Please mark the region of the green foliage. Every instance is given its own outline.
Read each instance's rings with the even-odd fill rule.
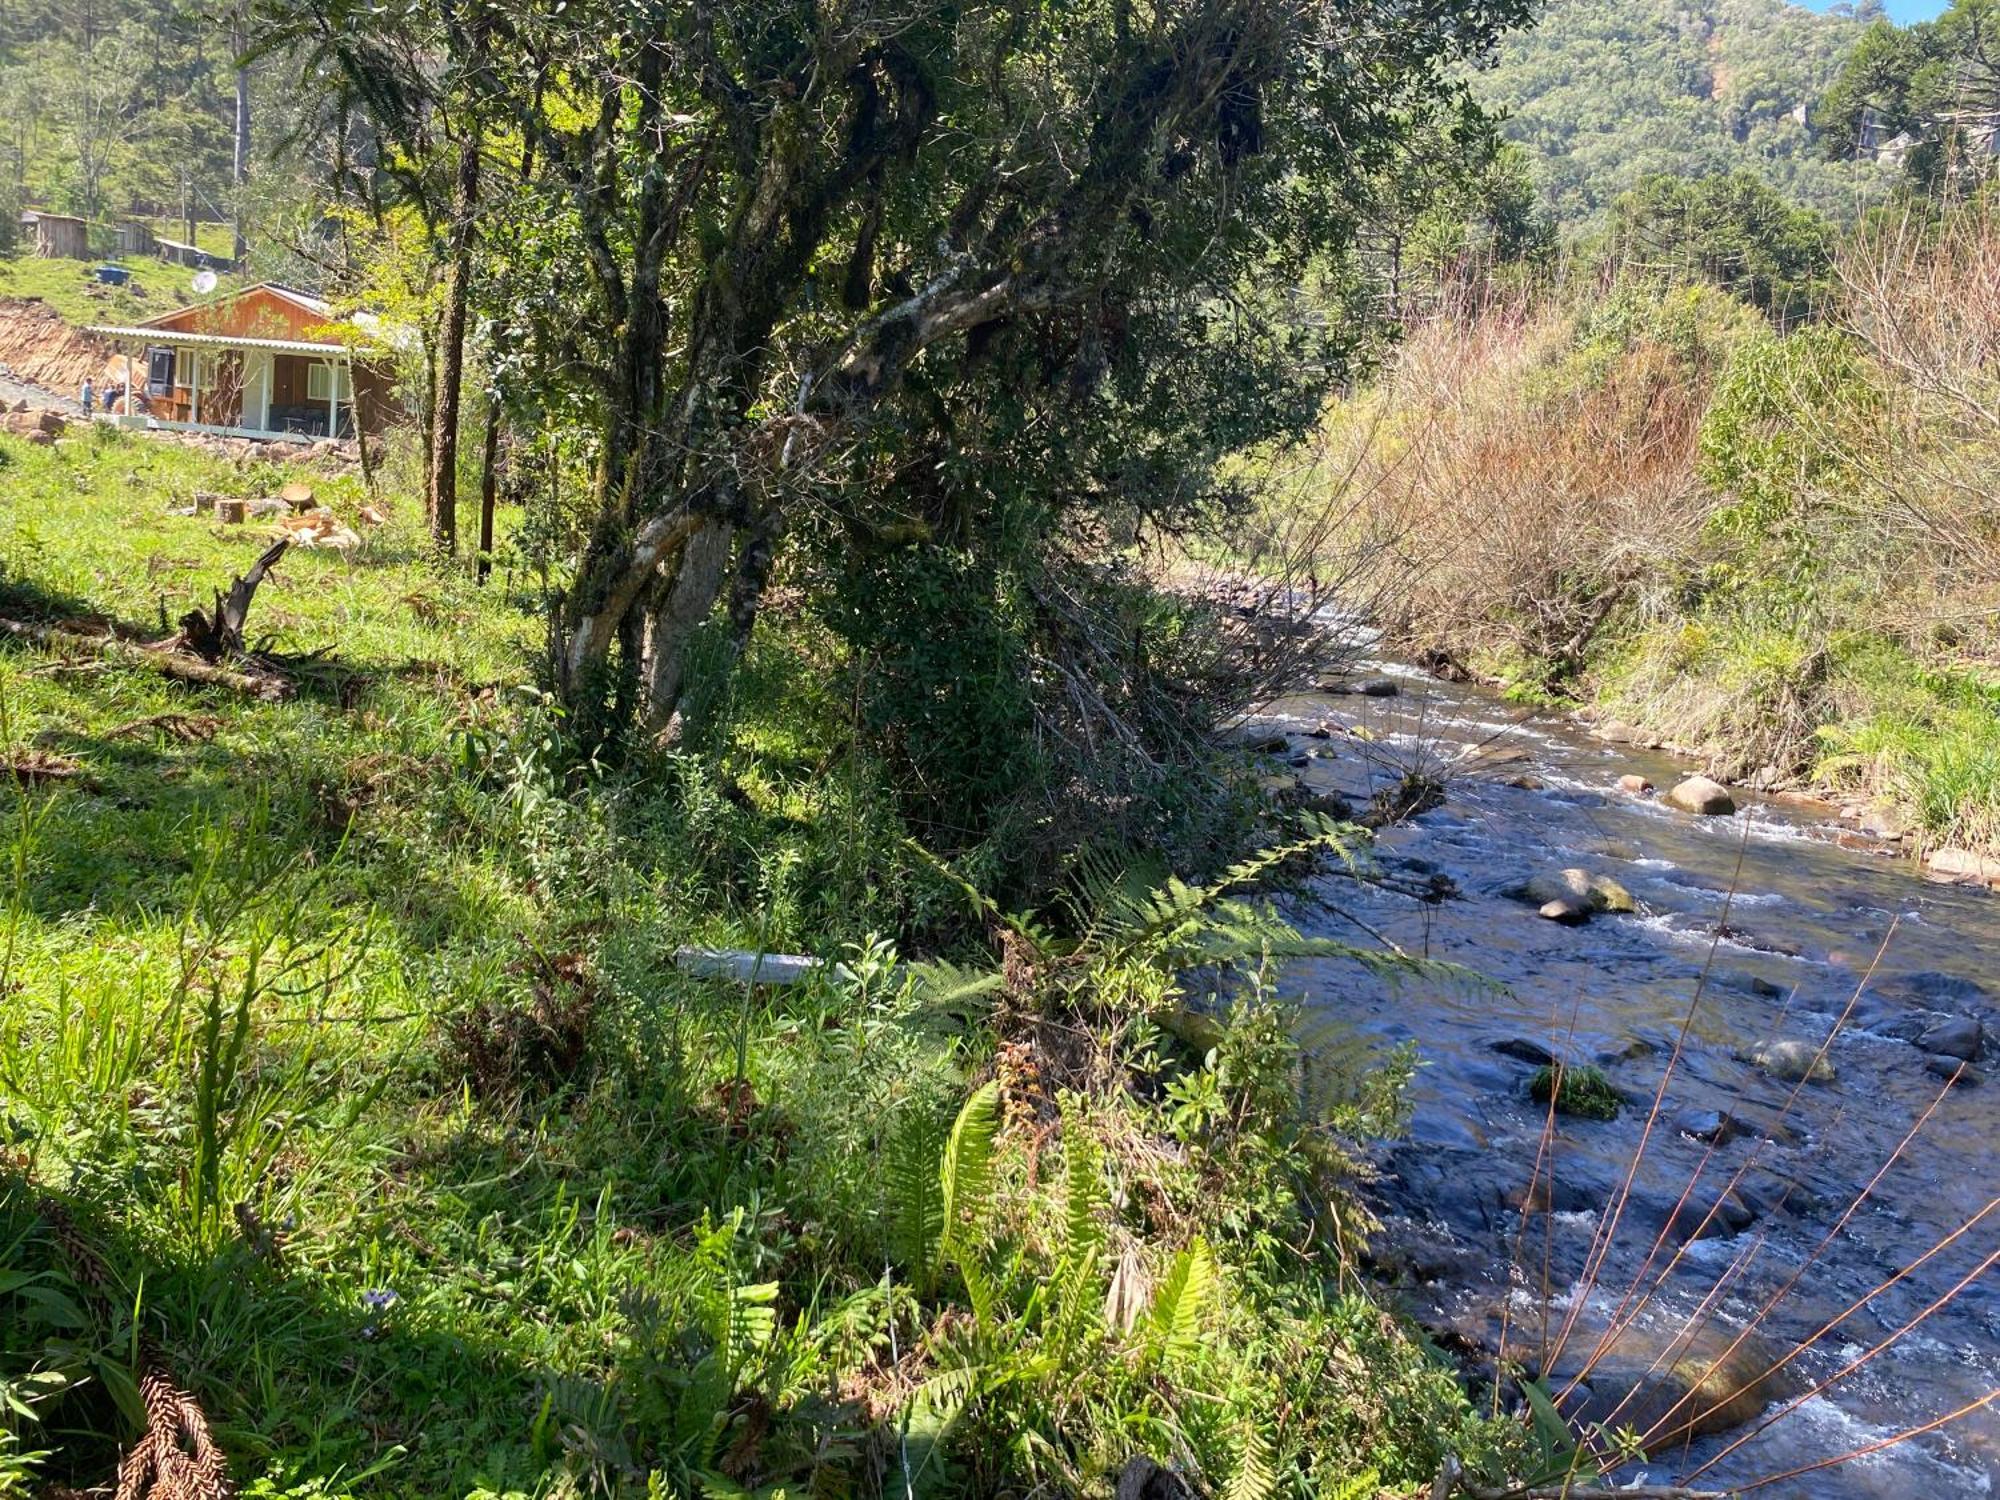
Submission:
[[[1867,27],[1776,0],[1703,0],[1691,6],[1667,0],[1552,0],[1535,24],[1508,37],[1494,66],[1474,82],[1480,100],[1504,113],[1504,133],[1532,157],[1543,198],[1557,223],[1572,233],[1598,228],[1618,197],[1661,173],[1693,179],[1751,171],[1792,201],[1840,221],[1852,218],[1858,201],[1885,189],[1887,173],[1869,164],[1829,163],[1818,149],[1813,128],[1799,118],[1818,98]]]
[[[1100,1493],[1136,1454],[1173,1461],[1217,1493],[1332,1494],[1359,1473],[1414,1484],[1448,1445],[1503,1471],[1514,1438],[1476,1419],[1451,1375],[1367,1299],[1325,1284],[1344,1133],[1393,1126],[1408,1059],[1302,1043],[1267,959],[1317,950],[1247,893],[1301,850],[1275,850],[1202,884],[1110,875],[1079,882],[1062,922],[1002,918],[1038,979],[987,973],[978,956],[906,965],[881,930],[937,941],[968,929],[852,748],[850,703],[816,663],[829,638],[809,622],[762,629],[701,746],[613,771],[564,754],[562,718],[529,677],[536,605],[435,576],[412,517],[378,531],[349,559],[288,555],[251,616],[293,648],[339,639],[347,680],[276,705],[183,687],[128,667],[55,674],[35,649],[0,650],[0,741],[75,758],[83,784],[6,789],[0,1069],[0,1489],[104,1483],[137,1429],[136,1351],[154,1344],[211,1420],[245,1494],[271,1496],[811,1493],[999,1493],[1041,1485]],[[62,450],[0,442],[13,461],[0,535],[7,613],[101,610],[136,625],[239,570],[255,542],[169,512],[187,489],[280,482],[112,433]],[[684,977],[671,960],[680,943],[785,943],[846,961],[808,986],[750,991]],[[523,1018],[520,1045],[491,1053],[500,1087],[468,1086],[462,1022],[473,1014]],[[539,1025],[587,1003],[580,1056],[535,1077]],[[1171,1098],[1191,1078],[1218,1105],[1198,1139],[1177,1138]],[[1039,1059],[1043,1088],[1003,1062],[1023,1048]],[[1316,826],[1304,844],[1333,849],[1351,835]],[[322,494],[345,510],[360,496],[321,477]]]
[[[1990,0],[1954,0],[1942,15],[1904,28],[1879,19],[1857,43],[1818,105],[1825,151],[1834,158],[1869,157],[1893,140],[1903,140],[1900,164],[1909,182],[1921,191],[1944,196],[1965,196],[1994,175],[1990,137],[1984,123],[2000,103],[2000,9]]]
[[[1529,1081],[1529,1095],[1535,1102],[1546,1104],[1552,1099],[1557,1113],[1591,1120],[1608,1120],[1616,1117],[1622,1105],[1621,1097],[1598,1068],[1586,1065],[1578,1067],[1540,1067]]]
[[[1791,205],[1780,193],[1747,171],[1693,179],[1666,174],[1647,177],[1612,204],[1607,251],[1611,263],[1627,272],[1676,280],[1702,280],[1743,298],[1785,328],[1816,311],[1829,294],[1833,226],[1817,213]]]

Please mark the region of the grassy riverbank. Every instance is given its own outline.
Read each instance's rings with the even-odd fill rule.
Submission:
[[[1588,705],[1645,738],[1675,745],[1725,779],[1815,785],[1844,800],[1881,803],[1925,844],[2000,852],[2000,488],[2000,396],[1989,351],[2000,283],[2000,227],[1969,210],[1944,224],[1877,227],[1846,245],[1836,265],[1837,294],[1818,321],[1781,336],[1746,306],[1712,290],[1631,282],[1585,297],[1556,296],[1414,330],[1384,383],[1336,409],[1312,484],[1350,484],[1380,564],[1378,587],[1398,598],[1390,622],[1412,648],[1444,648],[1531,700]]]
[[[777,1494],[1108,1492],[1137,1457],[1179,1469],[1212,1493],[1362,1496],[1415,1489],[1450,1450],[1498,1477],[1519,1439],[1475,1415],[1453,1374],[1371,1301],[1347,1271],[1346,1141],[1396,1124],[1395,1062],[1307,1071],[1268,963],[1296,940],[1239,892],[1097,886],[1092,919],[1001,920],[905,840],[882,776],[849,738],[838,663],[805,625],[772,612],[733,699],[697,747],[608,771],[563,760],[560,722],[532,686],[539,608],[503,570],[486,589],[427,570],[418,519],[402,504],[349,555],[292,551],[256,596],[249,633],[307,661],[290,702],[190,686],[92,649],[0,648],[7,897],[0,1100],[0,1495],[106,1484],[148,1419],[138,1377],[152,1368],[186,1393],[248,1495]],[[286,476],[111,432],[44,449],[0,439],[0,616],[27,621],[100,615],[149,635],[248,566],[264,535],[170,512],[197,488],[265,494]],[[687,943],[806,952],[844,964],[799,987],[752,992],[683,974],[673,957]],[[359,482],[317,478],[321,500],[355,521]],[[1247,981],[1217,1015],[1188,1014],[1231,970]]]

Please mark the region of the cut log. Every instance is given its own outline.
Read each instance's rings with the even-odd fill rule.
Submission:
[[[180,620],[183,644],[207,661],[213,663],[241,653],[243,646],[243,627],[256,590],[270,569],[278,562],[290,545],[287,539],[277,541],[261,555],[246,574],[235,579],[227,595],[217,594],[213,616],[204,615],[199,609],[192,610]]]
[[[95,652],[121,664],[152,670],[178,680],[224,688],[243,695],[269,701],[284,701],[295,695],[295,685],[289,679],[272,674],[255,674],[225,669],[178,652],[176,640],[154,648],[135,647],[112,636],[95,635],[51,625],[0,619],[0,633],[46,646]]]
[[[244,499],[238,498],[216,497],[214,504],[217,517],[222,524],[236,525],[245,523],[248,511],[248,504]]]

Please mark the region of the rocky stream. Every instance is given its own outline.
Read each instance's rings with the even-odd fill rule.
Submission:
[[[1465,1367],[1491,1371],[1496,1351],[1548,1378],[1569,1418],[1653,1430],[1649,1460],[1615,1476],[1831,1500],[1990,1495],[2000,1468],[2000,1282],[1990,1273],[2000,1242],[1993,1150],[2000,1084],[1981,1085],[2000,1013],[2000,896],[1926,881],[1913,863],[1859,846],[1827,808],[1735,791],[1729,814],[1683,812],[1666,797],[1693,769],[1507,704],[1489,691],[1379,660],[1354,690],[1284,699],[1259,723],[1303,793],[1365,804],[1413,772],[1444,781],[1444,802],[1380,833],[1374,883],[1329,878],[1307,929],[1357,940],[1357,921],[1411,953],[1468,966],[1482,981],[1382,980],[1335,961],[1295,964],[1291,987],[1375,1044],[1414,1042],[1419,1054],[1409,1134],[1383,1150],[1370,1196],[1383,1225],[1371,1248],[1376,1275]],[[1619,1098],[1615,1119],[1556,1113],[1530,1095],[1540,1069],[1596,1067]],[[1964,1410],[1939,1429],[1829,1467],[1796,1472]]]

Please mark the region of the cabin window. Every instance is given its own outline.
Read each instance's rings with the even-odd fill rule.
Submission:
[[[184,389],[190,387],[195,376],[195,352],[191,347],[179,346],[174,351],[175,385]]]
[[[350,383],[346,368],[326,362],[316,362],[308,367],[307,382],[308,399],[315,402],[324,402],[333,399],[337,390],[339,400],[344,402],[350,400]]]

